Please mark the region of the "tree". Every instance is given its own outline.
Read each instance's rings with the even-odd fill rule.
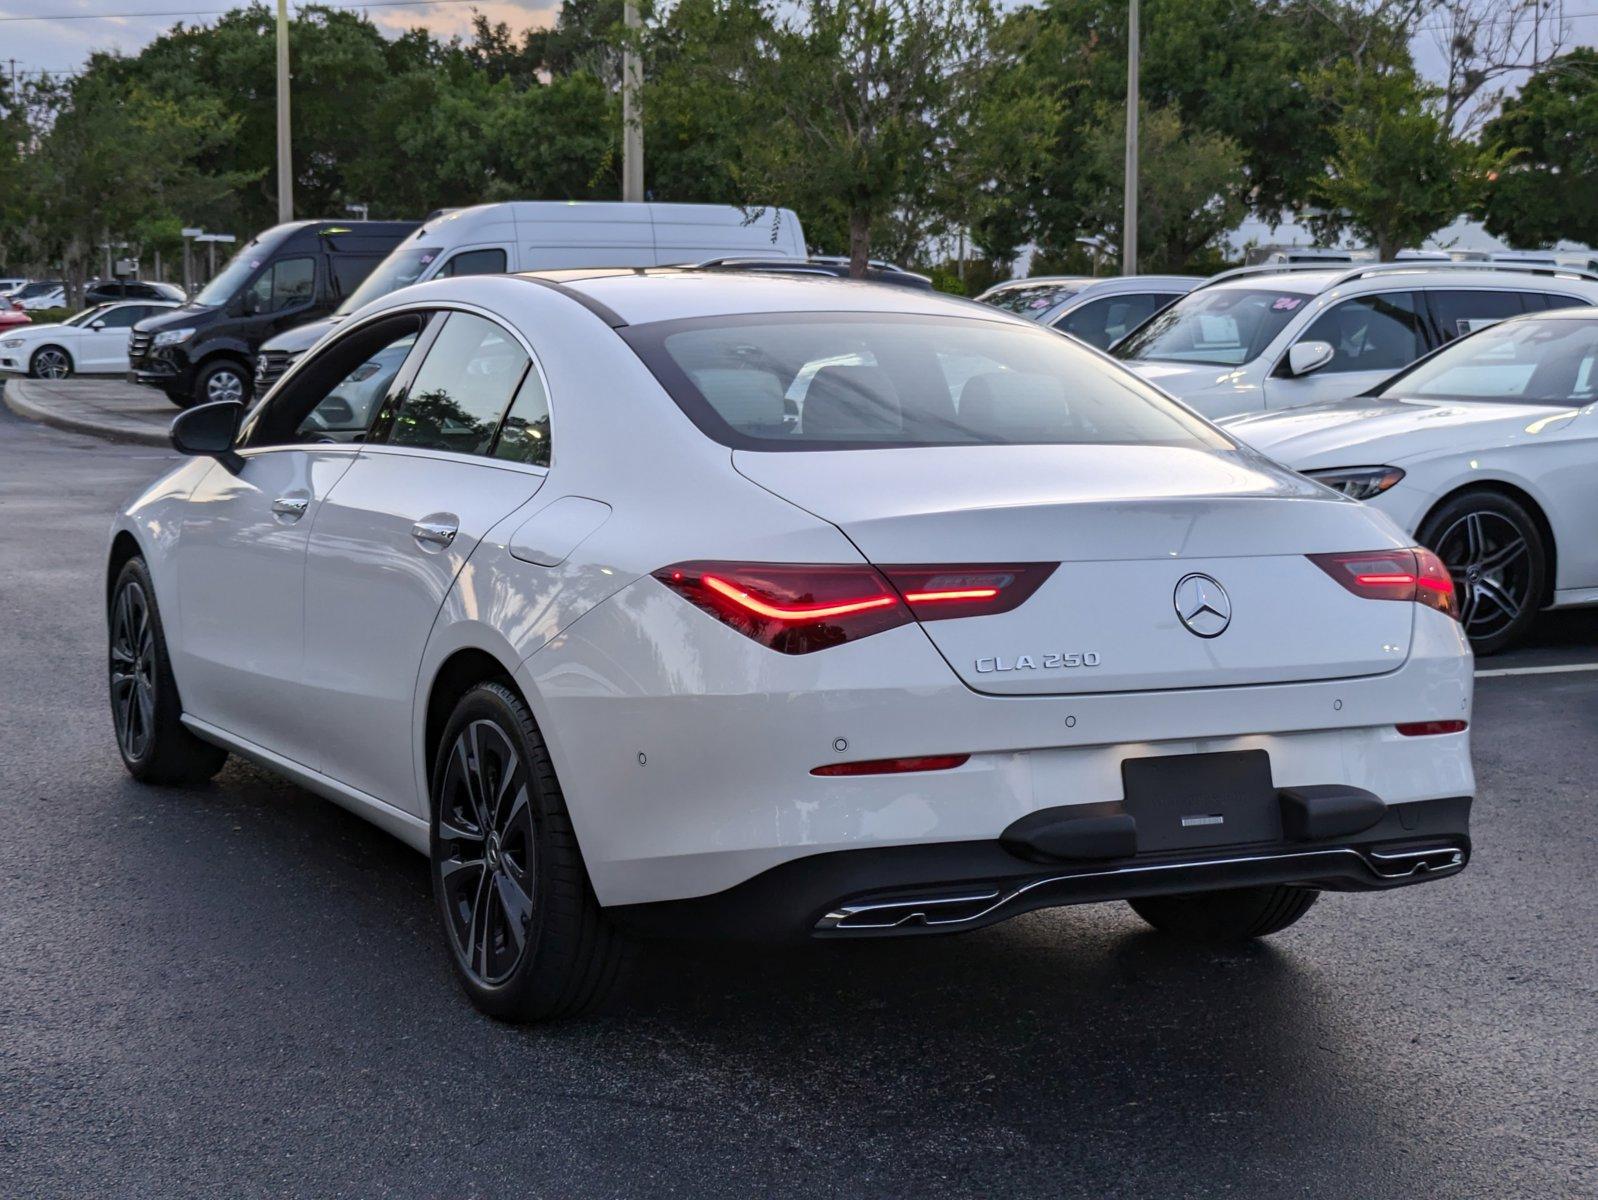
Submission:
[[[1482,142],[1512,160],[1488,183],[1481,213],[1489,232],[1517,247],[1545,247],[1566,238],[1598,246],[1598,208],[1591,201],[1598,184],[1598,51],[1581,47],[1565,55],[1528,80],[1519,95],[1505,104],[1500,115],[1483,127]]]
[[[1141,270],[1176,272],[1214,264],[1203,258],[1218,259],[1217,245],[1246,215],[1241,149],[1231,139],[1209,131],[1186,129],[1174,109],[1143,106],[1140,110],[1141,157],[1138,234]],[[1106,105],[1085,139],[1086,193],[1084,204],[1087,225],[1118,245],[1123,239],[1125,109]]]
[[[1332,239],[1349,230],[1373,243],[1383,261],[1392,260],[1400,249],[1415,246],[1477,203],[1489,176],[1503,161],[1455,133],[1448,124],[1441,89],[1423,83],[1411,72],[1359,73],[1345,68],[1328,76],[1326,84],[1339,112],[1331,131],[1335,147],[1325,175],[1310,196],[1320,209],[1306,214],[1307,223],[1323,238]]]

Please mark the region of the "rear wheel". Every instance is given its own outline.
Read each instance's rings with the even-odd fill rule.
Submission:
[[[70,355],[58,346],[45,346],[37,350],[32,356],[29,362],[29,375],[34,378],[53,379],[67,379],[73,374]]]
[[[1418,541],[1436,551],[1451,573],[1459,602],[1461,623],[1477,655],[1490,655],[1522,640],[1534,622],[1547,586],[1547,553],[1538,524],[1520,503],[1498,492],[1474,492],[1455,497],[1430,514],[1418,532]]]
[[[192,784],[210,779],[226,762],[227,752],[194,736],[181,723],[181,704],[171,669],[153,586],[143,559],[134,557],[123,567],[112,590],[109,613],[109,691],[118,748],[128,771],[139,781],[152,784]]]
[[[621,937],[602,913],[592,890],[546,746],[520,696],[499,682],[474,686],[457,705],[441,739],[433,775],[432,870],[436,899],[455,971],[475,1007],[498,1019],[526,1022],[579,1014],[601,1001],[617,975],[622,953]]]
[[[1127,902],[1139,916],[1161,932],[1192,941],[1219,942],[1241,941],[1271,935],[1297,922],[1313,905],[1320,894],[1313,890],[1275,885],[1212,892],[1139,898]]]

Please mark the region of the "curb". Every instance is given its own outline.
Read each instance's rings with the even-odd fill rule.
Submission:
[[[9,379],[2,383],[4,404],[14,413],[23,418],[69,432],[84,434],[113,442],[170,448],[169,436],[165,430],[149,430],[133,426],[110,426],[97,419],[67,413],[25,398],[17,384],[25,381]]]

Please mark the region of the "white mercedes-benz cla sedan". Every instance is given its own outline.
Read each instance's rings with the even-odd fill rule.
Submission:
[[[1124,899],[1158,929],[1205,940],[1263,936],[1293,923],[1324,890],[1383,890],[1459,872],[1469,857],[1471,659],[1446,570],[1383,515],[1270,463],[1094,351],[1006,313],[926,293],[830,280],[656,269],[451,278],[396,292],[362,310],[305,356],[251,411],[220,402],[178,416],[173,444],[193,457],[132,501],[115,521],[107,569],[110,687],[118,744],[130,772],[151,784],[208,779],[233,751],[351,808],[430,856],[442,929],[460,979],[478,1007],[501,1018],[534,1019],[581,1011],[605,991],[626,934],[839,939],[971,930],[1041,906]]]

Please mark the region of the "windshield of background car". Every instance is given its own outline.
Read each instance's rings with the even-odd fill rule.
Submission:
[[[194,304],[209,307],[219,307],[229,302],[267,257],[256,243],[250,243],[235,254],[222,269],[194,298]]]
[[[1114,348],[1115,356],[1130,361],[1162,361],[1238,366],[1256,359],[1311,298],[1305,294],[1263,289],[1214,288],[1191,293],[1157,315]]]
[[[1056,444],[1125,444],[1231,449],[1226,437],[1133,376],[1058,334],[1002,320],[857,312],[768,314],[666,321],[619,330],[674,399],[704,433],[726,446],[752,450],[822,450],[967,445]]]
[[[1408,372],[1382,392],[1383,396],[1448,401],[1495,400],[1562,405],[1591,403],[1598,394],[1598,320],[1518,320],[1492,327],[1457,342]]]
[[[1007,288],[989,298],[984,302],[1000,309],[1021,315],[1035,317],[1073,295],[1086,285],[1082,282],[1054,283]]]
[[[398,248],[376,266],[356,290],[335,309],[335,315],[347,315],[371,301],[418,281],[442,252],[439,248]]]

